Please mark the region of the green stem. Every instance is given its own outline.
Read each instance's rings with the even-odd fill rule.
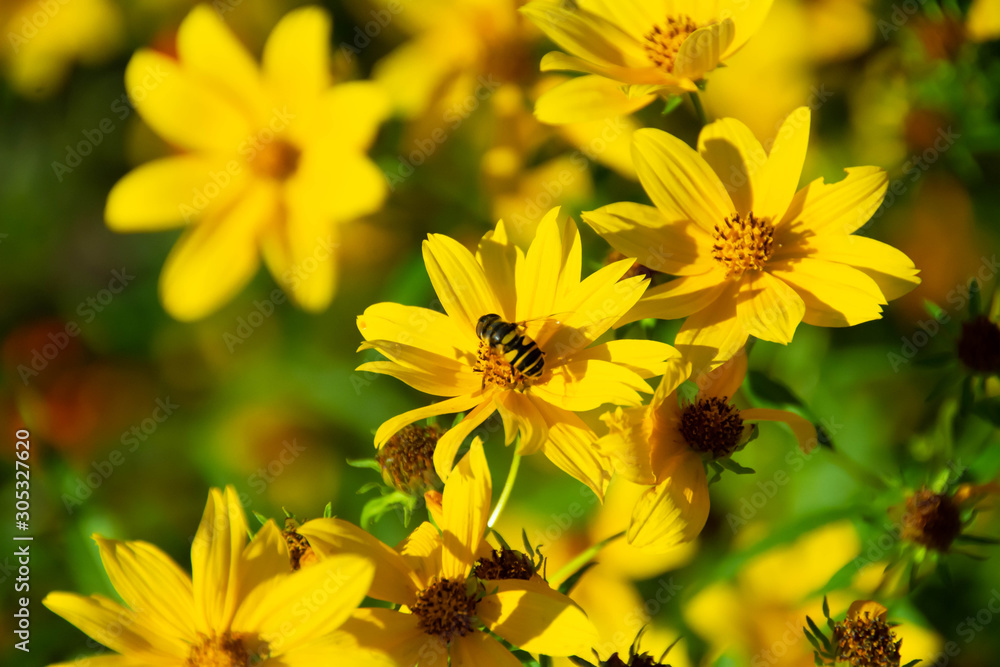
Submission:
[[[700,95],[696,92],[689,93],[689,97],[694,107],[696,115],[701,127],[707,126],[707,117],[699,96]]]
[[[517,451],[515,451],[505,484],[500,497],[494,510],[488,521],[487,527],[492,528],[500,516],[512,492],[513,486],[516,479],[520,464],[521,456]],[[520,444],[516,442],[515,447]]]
[[[624,536],[626,531],[621,531],[593,545],[566,564],[550,577],[550,581],[557,584],[562,582],[586,564],[593,558],[606,546],[610,543]]]

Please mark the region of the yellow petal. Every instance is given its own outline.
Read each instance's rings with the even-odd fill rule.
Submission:
[[[539,65],[542,72],[555,71],[572,71],[603,76],[616,81],[628,84],[649,86],[656,89],[665,88],[690,91],[697,90],[696,86],[687,80],[682,80],[666,73],[661,69],[652,65],[644,67],[629,67],[593,61],[559,52],[551,52],[544,55]],[[651,90],[643,89],[639,96],[651,94]]]
[[[771,273],[792,287],[802,299],[806,307],[803,318],[806,323],[817,326],[845,327],[880,318],[881,306],[885,301],[877,284],[861,271],[842,264],[809,258],[783,262],[774,262],[767,267]]]
[[[442,538],[437,527],[429,521],[424,521],[396,546],[396,550],[416,575],[421,587],[425,589],[433,577],[441,576],[441,560]],[[440,510],[436,513],[433,505],[428,501],[428,511],[439,526],[443,523],[443,511],[440,504],[436,508]]]
[[[474,332],[479,317],[491,313],[497,313],[501,308],[488,283],[482,267],[465,247],[449,237],[431,233],[423,244],[423,256],[429,277],[444,310],[468,331]]]
[[[772,5],[773,0],[755,0],[751,3],[744,0],[720,0],[720,17],[732,16],[735,26],[735,37],[723,54],[723,60],[737,52],[758,30],[765,19]]]
[[[477,249],[476,258],[482,267],[499,305],[500,309],[497,314],[507,321],[516,321],[516,271],[515,266],[518,260],[519,249],[509,240],[506,227],[501,219],[493,230],[487,232],[481,239]]]
[[[630,97],[622,89],[619,83],[599,75],[587,75],[571,79],[547,91],[540,96],[536,103],[534,112],[539,121],[549,124],[560,124],[581,123],[628,115],[650,104],[656,99],[656,95],[646,95]]]
[[[342,625],[368,594],[376,569],[372,560],[354,555],[336,555],[324,558],[321,562],[294,572],[283,575],[277,585],[260,587],[249,595],[234,619],[232,626],[233,631],[254,632],[267,642],[272,656],[277,658],[285,651],[334,631]]]
[[[219,91],[202,78],[188,71],[177,61],[163,54],[146,49],[137,51],[128,64],[125,75],[126,85],[132,101],[143,120],[158,134],[171,143],[186,149],[218,151],[235,157],[238,146],[251,134],[249,120],[245,112],[237,108]]]
[[[461,421],[442,435],[436,444],[433,457],[435,470],[441,480],[447,482],[452,470],[456,453],[467,437],[493,414],[495,407],[491,394],[487,394],[476,407],[469,412]]]
[[[631,260],[623,260],[604,267],[586,278],[558,304],[558,309],[569,312],[560,316],[561,326],[546,340],[535,339],[548,353],[552,352],[551,362],[570,357],[586,347],[606,332],[640,299],[648,284],[648,280],[639,276],[619,280],[632,264]]]
[[[247,539],[248,528],[240,500],[232,486],[227,486],[225,490],[211,489],[208,501],[191,549],[193,590],[196,616],[194,620],[200,632],[209,633],[229,626],[238,605],[237,593],[239,585],[240,561]]]
[[[468,362],[455,360],[421,348],[390,341],[373,340],[362,343],[358,350],[376,349],[394,363],[372,362],[362,365],[357,369],[387,374],[398,378],[427,393],[445,396],[455,396],[477,392],[482,388],[482,374],[475,372]]]
[[[548,2],[533,2],[519,9],[551,39],[568,52],[599,64],[606,64],[623,67],[639,67],[648,66],[649,62],[641,45],[637,40],[600,16],[576,9],[567,8]]]
[[[828,184],[821,178],[814,180],[797,192],[783,217],[775,227],[775,246],[795,247],[796,240],[810,232],[818,235],[835,234],[851,234],[865,224],[881,205],[888,185],[888,177],[885,171],[877,167],[856,167],[845,170],[848,176],[835,183]]]
[[[663,20],[665,12],[661,12],[662,5],[656,2],[650,3],[645,0],[578,0],[577,4],[583,9],[617,25],[625,32],[632,35],[643,35],[649,32],[653,25]]]
[[[502,580],[491,583],[491,589],[496,587],[497,593],[484,597],[477,606],[477,614],[487,628],[520,649],[529,652],[555,656],[584,655],[598,642],[597,632],[582,610],[569,598],[554,591],[543,581]]]
[[[270,271],[276,280],[300,307],[315,312],[325,309],[332,299],[336,283],[337,248],[339,244],[336,240],[336,228],[316,209],[286,200],[284,224],[271,227],[264,231],[261,241],[261,250]]]
[[[723,271],[717,267],[703,274],[691,276],[683,276],[647,290],[637,304],[624,315],[615,325],[620,326],[646,318],[667,319],[677,319],[691,315],[708,307],[719,299],[728,286],[728,282]]]
[[[632,546],[658,552],[666,551],[680,544],[695,539],[704,527],[709,512],[709,498],[707,480],[701,458],[691,452],[672,457],[667,466],[665,480],[645,493],[636,504],[627,533],[627,540]]]
[[[326,11],[317,7],[305,7],[290,12],[281,19],[269,36],[263,52],[263,70],[267,83],[273,92],[285,103],[296,109],[304,109],[330,85],[329,44],[331,21]]]
[[[197,5],[187,16],[178,28],[176,41],[178,58],[185,69],[203,77],[208,85],[225,93],[239,102],[251,118],[260,118],[267,110],[257,66],[253,59],[226,24],[216,10],[206,5]]]
[[[410,606],[415,602],[419,583],[413,571],[398,553],[368,533],[341,519],[323,518],[309,521],[301,525],[296,531],[308,540],[313,549],[323,558],[335,557],[341,554],[350,554],[362,557],[374,563],[375,573],[368,594],[377,599]],[[306,568],[298,572],[308,571],[313,568]]]
[[[217,210],[242,193],[247,182],[247,169],[234,161],[229,161],[230,166],[236,164],[236,171],[227,170],[227,160],[194,155],[184,155],[155,160],[142,165],[131,171],[115,184],[109,193],[105,211],[105,217],[109,228],[116,232],[152,231],[179,226],[202,217],[206,211]],[[215,192],[218,196],[208,201],[205,192]],[[199,206],[204,199],[205,206]]]
[[[789,209],[797,190],[808,145],[811,115],[808,107],[799,107],[788,116],[778,131],[759,180],[761,191],[755,194],[753,208],[756,216],[770,219],[772,222],[782,220]]]
[[[782,280],[765,271],[744,274],[737,300],[737,323],[749,334],[761,339],[783,344],[791,342],[794,332],[805,314],[805,305],[802,298]]]
[[[188,321],[204,317],[236,294],[255,273],[258,265],[258,238],[261,230],[275,212],[277,202],[275,189],[256,184],[230,211],[202,221],[187,231],[177,243],[166,260],[160,280],[160,295],[166,310],[177,319]]]
[[[257,532],[245,549],[241,557],[240,583],[238,597],[242,600],[253,590],[261,586],[273,585],[277,580],[276,575],[287,574],[290,569],[290,559],[289,550],[284,536],[273,520],[268,520]]]
[[[597,359],[575,359],[553,369],[544,383],[532,385],[528,390],[529,394],[566,410],[580,412],[597,409],[605,404],[628,405],[639,405],[642,401],[639,391],[648,393],[652,391],[639,375],[620,365]]]
[[[650,198],[671,223],[692,222],[710,235],[714,233],[715,225],[734,212],[734,207],[720,179],[700,155],[679,139],[662,131],[648,128],[635,132],[633,144],[633,156],[640,181]]]
[[[154,628],[149,628],[144,624],[141,616],[102,596],[97,595],[85,596],[63,592],[51,592],[41,601],[49,609],[74,625],[90,637],[112,650],[125,655],[135,662],[142,661],[152,664],[163,664],[171,659],[182,660],[187,657],[186,652],[178,653],[173,642],[162,638]]]
[[[338,146],[327,150],[319,143],[305,149],[301,156],[297,172],[286,184],[287,200],[297,202],[299,206],[310,207],[332,222],[345,222],[379,211],[389,191],[385,175],[367,156]]]
[[[343,150],[366,151],[375,139],[380,125],[390,113],[388,94],[381,86],[369,81],[353,81],[338,84],[325,91],[320,100],[320,110],[316,119],[319,125],[314,131]]]
[[[182,653],[195,633],[193,621],[195,609],[191,580],[166,554],[153,545],[140,541],[128,542],[105,539],[95,534],[104,567],[113,586],[127,605],[141,614],[145,622],[156,628],[157,634],[176,646],[176,650]]]
[[[735,24],[731,18],[726,18],[721,21],[699,28],[685,39],[678,52],[673,69],[675,76],[696,81],[702,79],[705,74],[716,68],[735,37]]]
[[[699,374],[695,379],[699,389],[699,396],[732,399],[743,384],[747,371],[747,355],[745,347],[721,366],[710,372]]]
[[[791,428],[802,451],[806,453],[811,452],[818,443],[817,431],[812,423],[796,414],[782,410],[759,408],[740,410],[740,418],[747,422],[760,421],[776,421],[785,423]]]
[[[468,635],[456,638],[450,648],[450,667],[479,667],[485,665],[492,667],[518,667],[522,664],[515,656],[496,640],[484,632],[473,632]]]
[[[654,270],[678,276],[703,274],[715,267],[716,263],[711,256],[711,237],[698,226],[671,222],[657,208],[629,202],[622,202],[605,206],[594,211],[582,213],[581,217],[588,224],[606,241],[626,257],[633,257],[642,265]]]
[[[556,407],[543,401],[534,401],[536,406],[548,425],[549,437],[542,446],[542,451],[552,463],[591,489],[599,498],[603,498],[604,491],[610,478],[612,463],[596,446],[596,434],[575,414]]]
[[[456,358],[478,348],[478,339],[472,331],[458,327],[453,319],[442,313],[425,308],[406,306],[389,302],[383,302],[368,307],[357,321],[359,330],[366,340],[378,340],[393,341],[425,350],[445,357]]]
[[[519,436],[517,453],[521,455],[529,455],[535,453],[548,438],[548,428],[544,419],[530,398],[519,392],[505,392],[499,395],[496,406],[503,419],[507,444],[512,444],[515,436]]]
[[[49,666],[51,667],[139,667],[134,658],[114,654],[116,655],[105,655],[85,656],[77,658],[70,662],[56,663]]]
[[[893,300],[907,293],[920,284],[919,272],[907,255],[893,247],[874,239],[854,235],[844,236],[830,234],[807,239],[804,244],[805,248],[814,249],[809,255],[817,259],[843,263],[859,269],[875,281],[886,300]]]
[[[747,126],[737,120],[730,118],[724,118],[707,125],[701,130],[698,140],[698,151],[702,157],[721,178],[738,213],[744,216],[753,210],[755,197],[763,197],[765,184],[761,182],[764,175],[764,166],[767,161],[767,154],[763,147]]]
[[[420,665],[420,667],[445,667],[448,662],[448,652],[446,647],[435,642],[428,642],[429,638],[418,626],[420,618],[416,615],[383,608],[364,608],[356,611],[341,627],[341,631],[350,637],[357,645],[386,655],[396,665]]]
[[[880,619],[885,621],[887,614],[887,608],[877,602],[869,600],[859,600],[852,603],[848,610],[848,619],[870,618],[871,620]]]
[[[455,69],[456,58],[462,59],[465,45],[454,41],[442,44],[441,33],[435,30],[429,30],[422,35],[403,43],[377,62],[373,69],[372,78],[390,94],[392,105],[398,113],[407,118],[413,118],[424,112],[436,99],[441,89]],[[405,15],[418,6],[413,5],[399,16]]]
[[[516,286],[517,292],[516,319],[520,321],[549,316],[555,313],[557,300],[579,284],[582,259],[582,254],[578,230],[571,220],[559,220],[560,209],[556,207],[550,210],[538,224],[535,237],[526,254],[524,262],[518,263],[516,270]]]
[[[483,401],[483,395],[478,392],[474,394],[465,396],[459,396],[442,401],[398,415],[384,422],[377,430],[375,436],[375,447],[380,447],[392,436],[405,426],[420,420],[439,415],[461,412],[472,408]]]
[[[670,345],[653,340],[614,340],[582,350],[573,356],[573,360],[595,359],[606,361],[623,366],[642,378],[658,377],[667,371],[667,365],[680,360],[680,353]]]
[[[333,633],[298,644],[283,652],[274,662],[284,667],[314,667],[319,664],[347,664],[360,667],[394,667],[399,664],[383,651],[376,648],[359,646],[357,640],[348,633],[338,630]]]
[[[444,487],[441,562],[441,576],[447,578],[465,578],[476,559],[476,553],[482,541],[490,508],[492,488],[490,474],[480,438],[475,438],[469,451],[457,464]]]
[[[600,450],[612,458],[616,472],[635,484],[654,484],[656,479],[651,461],[652,449],[652,420],[647,417],[648,407],[623,408],[618,406],[614,411],[603,414],[601,418],[607,426],[609,433],[601,437],[597,444]]]
[[[721,364],[738,352],[747,343],[748,333],[737,321],[736,294],[738,287],[737,283],[729,283],[726,288],[711,304],[689,316],[685,321],[675,339],[675,346],[690,363],[694,373],[705,372]]]

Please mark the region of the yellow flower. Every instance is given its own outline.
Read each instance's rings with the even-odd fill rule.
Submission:
[[[324,558],[346,553],[362,555],[376,561],[376,574],[369,596],[406,607],[399,611],[383,608],[359,609],[343,627],[362,647],[385,651],[396,665],[446,665],[450,656],[452,665],[512,665],[518,663],[504,647],[489,635],[490,631],[524,651],[559,656],[588,653],[598,636],[592,624],[570,599],[550,589],[540,578],[479,581],[472,570],[480,555],[489,551],[483,537],[489,512],[492,486],[481,442],[475,438],[468,454],[459,462],[444,489],[440,531],[427,521],[422,524],[394,550],[355,526],[338,519],[318,519],[306,523],[298,530]]]
[[[269,520],[247,544],[247,522],[235,490],[228,486],[224,492],[213,488],[191,549],[193,576],[188,576],[161,549],[141,541],[124,542],[95,536],[106,572],[126,606],[99,595],[84,596],[65,592],[50,592],[43,604],[119,655],[98,659],[114,665],[136,664],[194,667],[218,667],[224,665],[273,664],[308,667],[322,660],[341,660],[345,651],[362,664],[383,664],[367,651],[355,651],[343,637],[334,633],[364,598],[376,570],[371,561],[352,555],[337,556],[297,572],[290,572],[288,551],[281,530]]]
[[[234,295],[256,272],[261,254],[273,276],[301,307],[317,311],[327,306],[334,292],[337,225],[379,209],[387,190],[384,176],[364,154],[388,108],[383,93],[370,82],[330,84],[328,45],[331,21],[325,11],[310,7],[288,13],[275,27],[264,49],[261,68],[209,6],[196,7],[180,25],[177,36],[178,60],[151,50],[139,50],[126,68],[127,90],[141,117],[161,136],[184,152],[134,169],[113,187],[107,201],[106,220],[115,231],[149,231],[190,224],[165,263],[159,287],[165,308],[177,319],[190,320],[205,316]]]
[[[360,349],[375,349],[389,359],[364,364],[358,369],[390,375],[426,393],[446,397],[443,401],[390,418],[376,431],[375,444],[380,447],[403,426],[432,416],[469,410],[467,416],[439,439],[433,461],[440,477],[446,481],[459,445],[496,410],[502,416],[508,446],[520,433],[519,454],[529,454],[541,450],[553,463],[601,495],[609,477],[610,462],[595,448],[596,434],[577,414],[607,404],[640,405],[640,393],[652,391],[644,380],[662,373],[666,360],[679,356],[671,346],[655,341],[620,340],[591,345],[637,302],[648,282],[638,277],[619,281],[633,261],[617,261],[581,281],[582,252],[578,230],[570,218],[560,221],[558,207],[546,214],[527,253],[510,243],[502,221],[481,239],[476,256],[452,238],[432,233],[424,244],[424,259],[431,281],[445,312],[390,303],[373,304],[357,321],[365,340]],[[534,366],[510,362],[513,347],[491,346],[477,335],[477,323],[489,313],[508,323],[524,323],[520,348],[529,352]]]
[[[120,48],[123,35],[123,22],[120,8],[110,0],[69,0],[44,2],[37,0],[6,0],[0,8],[0,33],[4,35],[0,48],[0,67],[13,88],[21,95],[37,99],[51,96],[57,91],[75,63],[97,64],[108,59]]]
[[[534,0],[520,10],[555,42],[570,53],[550,52],[541,61],[541,71],[561,70],[581,72],[588,74],[562,85],[539,99],[537,113],[545,122],[562,123],[627,114],[652,102],[656,97],[695,91],[704,77],[742,47],[763,21],[771,5],[771,0],[729,0],[677,2],[638,0],[580,0],[570,8],[558,0]]]
[[[675,366],[668,369],[648,406],[616,410],[603,416],[610,433],[601,439],[600,446],[614,457],[617,471],[631,481],[651,487],[636,502],[626,535],[629,543],[636,547],[665,551],[696,538],[704,526],[709,513],[709,492],[704,463],[727,458],[745,444],[752,429],[748,422],[781,421],[790,426],[803,449],[809,451],[817,442],[815,428],[806,419],[787,411],[758,408],[738,410],[730,401],[742,384],[746,371],[746,356],[741,352],[713,373],[698,376],[699,391],[691,403],[679,404],[676,390],[690,375],[690,368]]]
[[[749,335],[786,345],[800,322],[821,326],[850,326],[881,317],[881,305],[908,292],[920,282],[912,262],[904,253],[873,239],[852,234],[866,223],[882,202],[888,179],[884,171],[875,167],[851,167],[843,179],[830,185],[818,178],[796,193],[808,143],[811,112],[802,106],[784,121],[768,153],[742,123],[727,118],[705,126],[698,139],[698,153],[672,135],[648,128],[637,132],[632,149],[639,178],[656,207],[620,202],[582,215],[584,219],[616,249],[645,265],[680,277],[650,290],[620,324],[648,317],[667,319],[687,317],[674,342],[698,369],[723,362],[744,346]]]

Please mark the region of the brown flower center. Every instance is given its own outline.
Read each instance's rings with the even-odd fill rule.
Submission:
[[[433,464],[433,456],[437,441],[444,432],[436,426],[428,426],[408,425],[390,438],[376,454],[376,459],[380,465],[384,481],[405,493],[416,494],[441,485]]]
[[[669,73],[673,73],[681,46],[686,38],[698,28],[697,24],[687,15],[682,14],[675,16],[667,16],[664,24],[656,24],[651,31],[644,36],[644,48],[650,61],[656,66]]]
[[[260,176],[280,181],[286,180],[297,170],[301,154],[299,149],[287,141],[276,138],[269,142],[260,144],[260,148],[252,158],[251,163],[252,169]]]
[[[713,256],[726,270],[727,278],[740,277],[746,270],[761,271],[774,252],[773,225],[766,219],[756,218],[752,212],[745,215],[735,215],[725,218],[723,222],[715,226],[713,250]]]
[[[946,551],[961,531],[961,521],[959,509],[954,505],[949,496],[935,493],[927,489],[923,489],[906,499],[906,511],[903,517],[903,538],[921,544],[938,551]]]
[[[504,547],[499,551],[494,549],[490,557],[479,561],[476,566],[474,572],[475,576],[485,580],[508,579],[529,580],[536,573],[531,559],[524,553]]]
[[[743,435],[743,421],[737,409],[728,403],[727,397],[710,397],[700,399],[684,408],[680,419],[680,433],[691,448],[697,452],[711,454],[714,459],[723,458],[734,452],[739,445]]]
[[[439,637],[448,645],[456,635],[462,637],[474,630],[477,596],[468,594],[465,581],[454,579],[439,579],[432,582],[430,586],[420,593],[416,602],[412,607],[412,612],[419,617],[419,628],[427,634]]]
[[[260,663],[267,657],[266,643],[254,650],[248,649],[249,636],[241,633],[232,633],[227,631],[222,634],[209,637],[199,633],[199,643],[192,645],[189,655],[185,662],[185,667],[246,667]]]
[[[893,632],[884,619],[879,617],[871,618],[870,613],[866,611],[863,618],[848,619],[835,625],[834,632],[837,660],[848,662],[853,667],[899,667],[900,663],[899,647],[902,640],[896,640]]]
[[[1000,373],[1000,328],[997,323],[990,321],[984,314],[962,324],[962,331],[957,344],[957,354],[964,365],[975,373]]]

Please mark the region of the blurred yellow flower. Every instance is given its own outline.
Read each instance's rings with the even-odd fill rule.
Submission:
[[[492,484],[481,442],[477,438],[444,487],[439,533],[432,523],[424,522],[394,550],[348,522],[337,519],[316,519],[298,528],[322,558],[342,558],[342,554],[358,554],[376,561],[376,574],[369,595],[401,606],[405,609],[368,608],[357,610],[343,628],[361,647],[385,652],[396,665],[447,666],[450,655],[452,665],[509,665],[517,663],[505,647],[490,636],[490,631],[524,651],[559,656],[588,653],[598,634],[583,612],[568,598],[550,589],[541,578],[480,580],[473,575],[477,560],[490,550],[483,538],[491,503]]]
[[[177,33],[177,60],[152,50],[139,50],[125,70],[129,95],[145,122],[183,154],[155,160],[128,173],[109,193],[105,214],[109,228],[122,232],[158,230],[187,224],[188,228],[166,260],[160,283],[161,298],[167,311],[180,320],[192,320],[209,314],[232,296],[256,273],[260,254],[275,278],[300,306],[314,311],[326,308],[334,292],[338,224],[376,211],[388,191],[384,177],[365,154],[388,107],[382,91],[368,81],[330,85],[328,42],[331,28],[328,14],[315,7],[290,12],[277,24],[266,44],[260,69],[213,9],[204,5],[195,8],[182,23]]]
[[[619,408],[603,417],[610,432],[599,441],[601,448],[611,454],[617,471],[632,482],[650,487],[636,502],[626,535],[630,545],[657,551],[669,550],[698,536],[705,524],[709,513],[709,490],[704,464],[726,459],[745,444],[753,429],[749,422],[780,421],[790,426],[803,450],[810,451],[817,441],[815,427],[805,419],[787,411],[759,408],[738,410],[730,401],[742,384],[746,373],[746,355],[741,352],[713,373],[697,377],[699,390],[692,403],[678,403],[677,389],[690,376],[690,369],[678,365],[669,367],[649,405],[636,408]]]
[[[0,8],[0,32],[4,37],[0,46],[0,67],[14,90],[26,97],[38,99],[50,96],[56,92],[75,63],[96,64],[109,59],[120,47],[123,35],[123,22],[119,6],[110,0],[76,0],[72,1],[6,0]]]
[[[697,91],[699,82],[711,71],[742,47],[763,21],[772,0],[728,0],[677,2],[634,0],[580,0],[569,8],[559,0],[532,0],[521,11],[555,42],[570,53],[550,52],[541,61],[541,71],[561,70],[582,72],[588,75],[568,82],[547,93],[538,102],[537,114],[545,122],[562,123],[627,114],[652,102],[656,97]]]
[[[464,419],[440,438],[433,458],[440,477],[446,481],[461,442],[497,410],[502,417],[508,446],[520,434],[519,454],[541,451],[555,464],[602,496],[610,474],[610,463],[595,446],[597,435],[576,413],[600,408],[604,404],[640,405],[640,392],[652,392],[644,379],[662,374],[668,360],[680,356],[669,344],[646,340],[619,340],[591,345],[637,302],[648,282],[642,278],[619,280],[633,263],[630,259],[612,263],[581,281],[582,253],[578,230],[570,218],[560,220],[558,207],[545,216],[527,253],[509,242],[504,222],[483,237],[475,255],[451,238],[433,233],[424,244],[424,259],[432,284],[445,312],[390,303],[373,304],[357,321],[365,340],[360,349],[375,349],[389,359],[362,364],[358,369],[390,375],[426,393],[448,398],[443,401],[401,414],[380,425],[374,440],[379,447],[403,426],[428,417],[470,410]],[[486,316],[512,330],[501,344],[489,344],[487,332],[476,332]]]
[[[191,550],[193,576],[188,576],[163,552],[147,542],[110,540],[95,535],[106,572],[126,606],[99,595],[86,596],[54,591],[44,598],[43,604],[119,655],[96,659],[111,664],[145,664],[208,667],[274,661],[290,667],[307,667],[321,660],[337,661],[347,655],[359,664],[383,664],[365,651],[356,651],[342,636],[334,633],[364,598],[376,570],[371,561],[352,555],[337,556],[297,572],[290,572],[288,551],[282,532],[270,519],[247,544],[248,527],[239,498],[232,486],[223,491],[212,489]],[[323,605],[310,602],[322,590]],[[302,614],[304,603],[312,613]]]
[[[887,189],[886,172],[874,167],[851,168],[844,179],[828,185],[821,177],[796,193],[809,140],[810,112],[803,106],[791,114],[779,130],[768,153],[741,122],[724,118],[705,127],[700,133],[697,153],[678,138],[658,130],[644,129],[635,133],[633,153],[639,178],[656,207],[620,202],[583,214],[583,218],[617,250],[646,266],[681,277],[651,289],[618,325],[649,317],[668,319],[687,317],[675,341],[697,370],[722,363],[743,347],[750,335],[781,344],[789,344],[800,321],[819,326],[849,326],[879,318],[883,304],[906,293],[919,283],[913,263],[901,252],[874,239],[853,235],[875,213]]]

